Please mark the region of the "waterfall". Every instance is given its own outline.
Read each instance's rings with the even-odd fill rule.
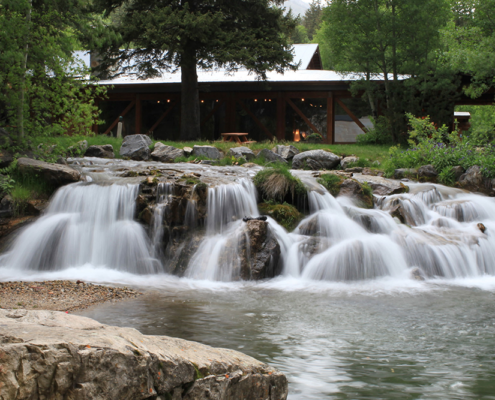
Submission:
[[[250,217],[259,215],[256,198],[256,190],[251,180],[242,179],[236,184],[221,185],[208,189],[206,235],[199,248],[190,261],[186,273],[188,278],[223,281],[232,281],[240,279],[241,258],[242,256],[239,244],[244,234],[242,218],[246,216]]]
[[[24,230],[16,240],[12,249],[0,259],[0,265],[17,269],[43,271],[53,271],[78,266],[89,265],[140,274],[148,274],[161,272],[161,264],[150,255],[150,244],[145,231],[140,224],[134,221],[135,201],[139,189],[139,185],[111,185],[105,186],[78,183],[63,187],[57,191],[45,215]]]

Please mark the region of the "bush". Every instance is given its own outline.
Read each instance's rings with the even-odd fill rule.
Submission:
[[[495,178],[495,145],[489,145],[482,149],[477,148],[470,140],[461,141],[456,132],[449,133],[446,126],[438,128],[427,118],[416,118],[408,113],[409,123],[411,127],[409,143],[410,147],[404,151],[398,146],[390,148],[390,157],[384,165],[387,176],[392,176],[395,169],[400,168],[417,168],[431,163],[440,174],[439,179],[446,184],[453,184],[453,175],[450,169],[455,166],[462,166],[465,170],[474,165],[479,165],[485,178]]]

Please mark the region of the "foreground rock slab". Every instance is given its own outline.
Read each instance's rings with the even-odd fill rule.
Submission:
[[[358,182],[363,183],[367,182],[373,190],[373,194],[380,196],[388,196],[388,195],[404,193],[409,191],[409,188],[401,182],[384,178],[383,177],[366,175],[358,174],[353,174],[353,178],[357,180]]]
[[[146,336],[131,328],[121,328],[104,325],[88,318],[50,311],[6,310],[0,309],[0,348],[2,372],[0,376],[1,398],[14,400],[35,399],[57,399],[86,400],[97,399],[114,400],[163,399],[186,400],[212,399],[245,400],[257,399],[276,400],[286,399],[288,390],[286,377],[275,369],[241,353],[232,350],[220,349],[188,341],[162,336]]]
[[[28,158],[18,158],[18,168],[22,173],[35,174],[39,175],[42,179],[52,186],[57,187],[67,184],[79,181],[81,178],[81,174],[73,168],[59,164],[52,164],[41,161]]]

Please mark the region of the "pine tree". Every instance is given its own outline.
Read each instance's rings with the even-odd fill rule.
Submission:
[[[134,73],[140,77],[158,76],[162,70],[173,71],[180,67],[182,77],[181,110],[181,140],[192,140],[200,138],[199,98],[197,68],[223,67],[232,72],[243,66],[255,74],[261,79],[266,79],[266,71],[275,70],[281,72],[291,67],[292,55],[288,39],[295,26],[295,21],[291,14],[285,15],[281,7],[283,0],[95,0],[98,10],[105,11],[106,18],[118,11],[119,17],[110,27],[121,35],[120,47],[116,46],[100,48],[100,54],[105,58],[101,68],[107,68],[112,64],[118,64],[121,72]]]
[[[313,36],[314,36],[321,23],[323,9],[321,4],[321,0],[312,0],[309,8],[305,14],[302,22],[304,27],[306,28],[308,37],[310,41],[313,40]]]

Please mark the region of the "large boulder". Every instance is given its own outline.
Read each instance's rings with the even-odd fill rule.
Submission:
[[[57,164],[52,164],[27,158],[18,158],[18,168],[23,173],[32,174],[36,174],[43,180],[50,185],[56,187],[75,182],[81,180],[81,174],[76,170],[68,166]]]
[[[160,142],[156,142],[154,148],[153,152],[151,154],[152,159],[158,161],[166,163],[173,163],[175,159],[184,156],[184,150],[176,148],[172,146],[165,145]]]
[[[345,196],[349,197],[355,201],[358,206],[365,208],[373,208],[373,198],[372,194],[365,190],[364,191],[363,184],[353,179],[345,179],[340,186],[339,196]]]
[[[336,167],[340,162],[340,157],[330,152],[322,150],[311,150],[304,152],[300,153],[294,156],[292,166],[295,169],[303,169],[306,167],[313,170],[317,170],[332,169]]]
[[[434,166],[430,164],[431,165],[427,165],[421,166],[418,170],[418,176],[421,178],[428,180],[435,179],[438,175],[438,173]]]
[[[236,147],[229,149],[228,155],[231,156],[235,157],[236,159],[240,158],[244,158],[247,160],[251,160],[255,158],[255,155],[252,150],[246,147],[242,146],[240,147]]]
[[[133,160],[142,161],[147,161],[150,157],[150,151],[149,147],[152,142],[148,136],[144,135],[137,134],[135,135],[129,135],[124,138],[122,145],[120,149],[120,155],[124,158],[128,158]]]
[[[278,242],[271,232],[269,228],[268,222],[254,219],[246,221],[244,229],[246,233],[242,235],[241,248],[245,249],[242,253],[243,255],[241,263],[241,278],[245,280],[257,280],[275,277],[281,273],[280,263],[279,263],[281,251],[280,246]]]
[[[357,180],[358,182],[363,183],[367,182],[372,189],[374,194],[380,196],[388,196],[388,195],[404,193],[409,191],[409,188],[401,182],[384,178],[383,177],[366,175],[360,174],[354,174],[353,178]]]
[[[270,150],[265,148],[266,149],[262,149],[257,155],[258,160],[259,159],[263,159],[268,162],[274,162],[287,163],[287,161],[279,155]]]
[[[300,151],[295,147],[291,145],[286,145],[288,146],[282,145],[277,145],[272,151],[280,156],[284,159],[288,161],[292,160],[294,156],[300,153]]]
[[[286,377],[276,369],[234,350],[220,349],[189,341],[162,336],[146,336],[134,329],[103,325],[91,319],[59,312],[47,311],[7,310],[0,308],[0,337],[1,371],[0,377],[1,397],[5,399],[27,400],[34,399],[61,399],[84,400],[100,399],[113,400],[168,399],[187,400],[215,399],[219,400],[258,399],[282,400],[287,398],[288,388]]]
[[[484,186],[484,179],[482,175],[481,169],[478,165],[474,165],[467,170],[458,180],[458,184],[461,188],[472,191],[479,191],[483,190]]]
[[[109,144],[105,145],[93,145],[89,147],[86,151],[84,155],[87,157],[110,158],[114,158],[114,153],[113,146]]]
[[[206,157],[210,159],[214,159],[216,160],[222,158],[223,154],[216,147],[210,146],[202,146],[194,145],[193,150],[193,155],[196,157]]]

